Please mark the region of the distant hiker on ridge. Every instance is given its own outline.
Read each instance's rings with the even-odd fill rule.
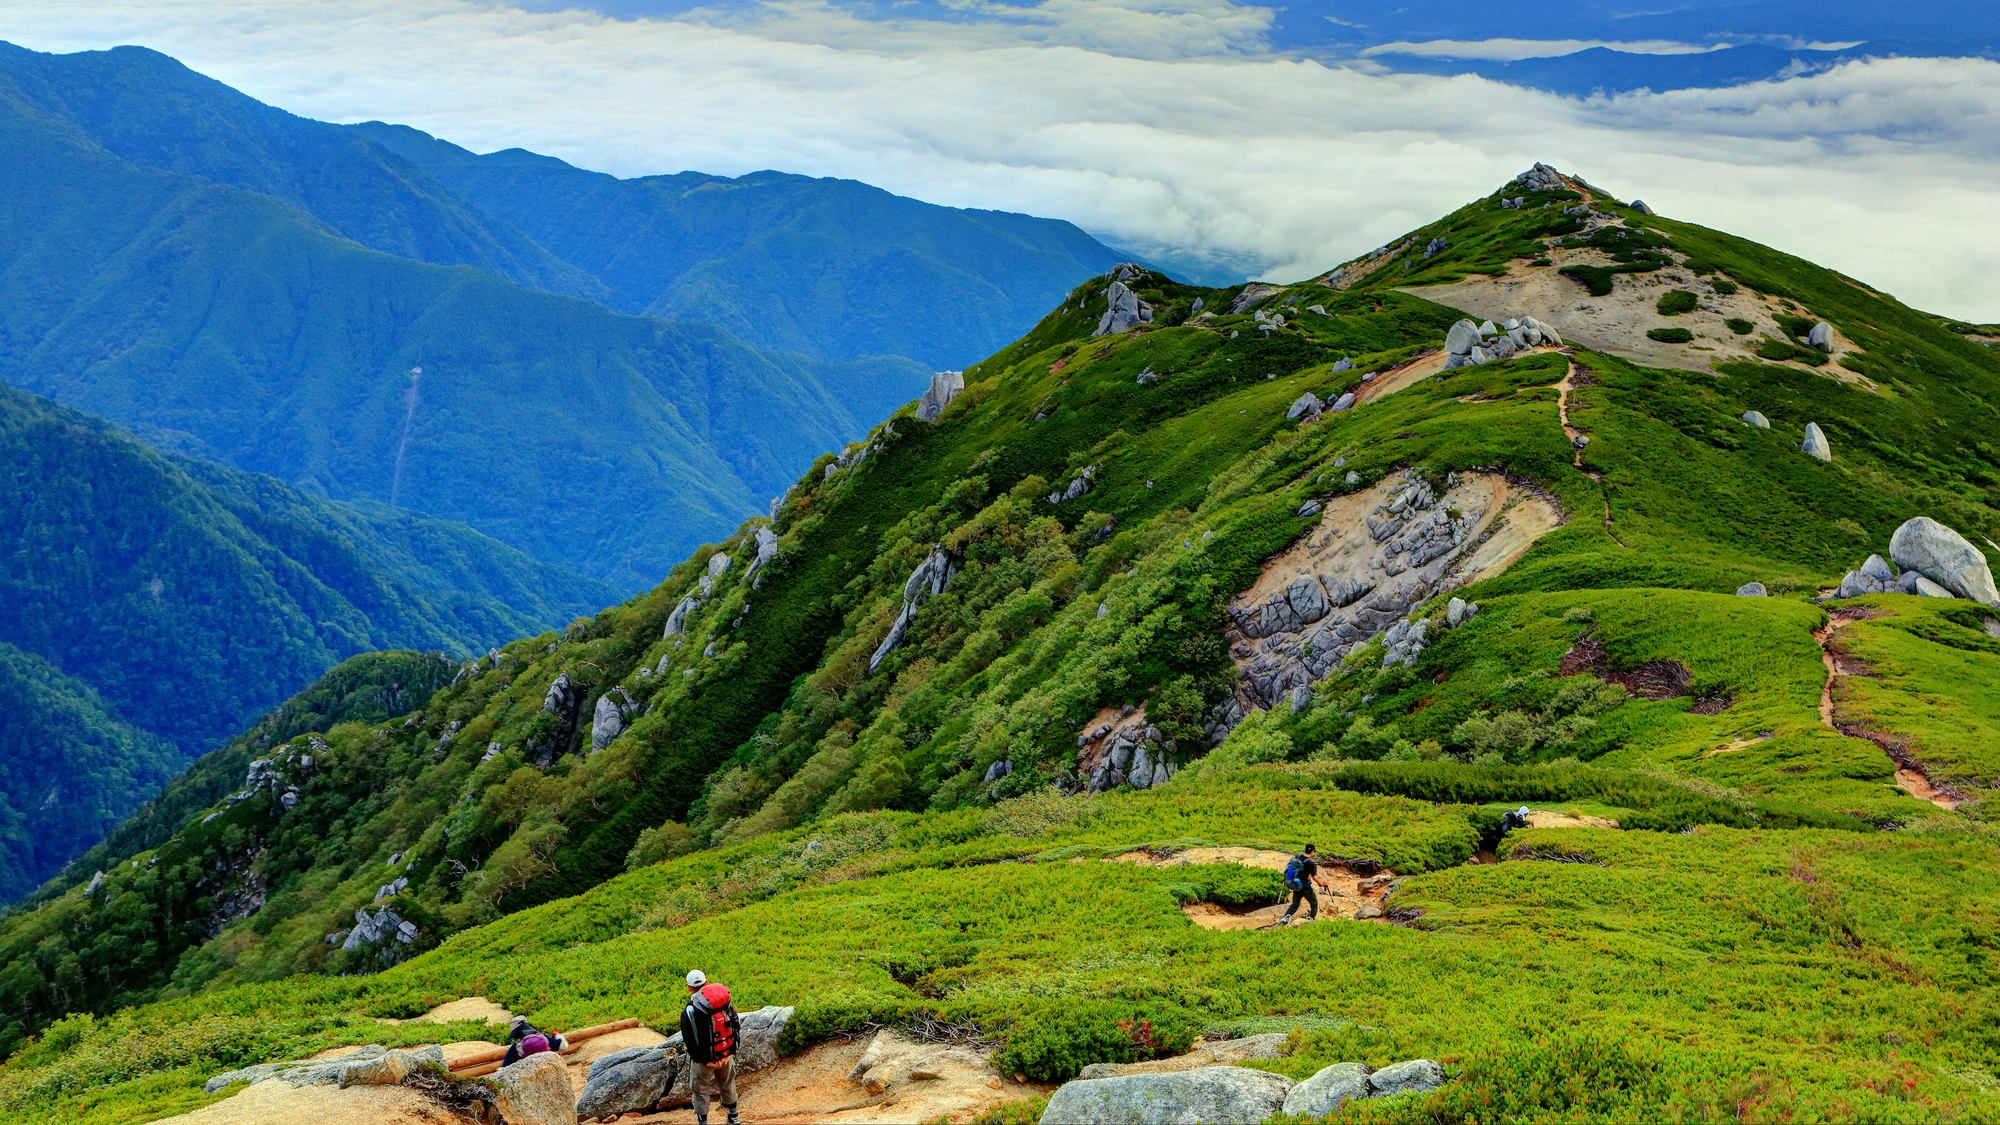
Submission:
[[[551,1051],[560,1052],[569,1045],[562,1035],[545,1033],[536,1028],[526,1018],[515,1016],[510,1024],[508,1037],[509,1043],[502,1065],[511,1065],[530,1055]]]
[[[1291,922],[1302,900],[1310,904],[1309,922],[1317,919],[1318,903],[1312,884],[1317,882],[1322,889],[1330,889],[1319,873],[1319,866],[1315,859],[1316,845],[1308,842],[1301,853],[1292,857],[1284,871],[1284,885],[1293,895],[1289,908],[1275,925],[1282,926]]]
[[[682,1041],[695,1073],[691,1085],[696,1121],[706,1125],[710,1098],[718,1099],[727,1113],[728,1125],[739,1125],[736,1088],[733,1068],[740,1025],[738,1014],[732,1005],[728,988],[718,983],[709,983],[703,971],[695,968],[685,977],[691,1000],[679,1016]]]

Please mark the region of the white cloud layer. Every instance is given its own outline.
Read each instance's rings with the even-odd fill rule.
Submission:
[[[1219,0],[1057,0],[1009,13],[969,1],[966,22],[858,22],[817,0],[794,0],[754,18],[615,21],[584,12],[534,13],[461,0],[10,0],[0,18],[0,39],[60,52],[132,42],[156,48],[265,101],[319,119],[402,121],[481,151],[517,145],[625,176],[693,169],[732,175],[766,168],[859,179],[934,202],[1059,216],[1128,241],[1262,261],[1270,278],[1297,278],[1339,262],[1486,193],[1539,159],[1673,216],[1731,230],[1843,270],[1929,310],[1982,320],[2000,319],[2000,145],[2000,63],[1981,60],[1887,60],[1852,64],[1782,83],[1576,101],[1469,78],[1377,74],[1259,53],[1263,14]]]
[[[1549,40],[1495,38],[1478,40],[1395,41],[1365,48],[1360,53],[1363,58],[1386,54],[1457,59],[1505,61],[1566,55],[1588,49],[1602,47],[1627,53],[1666,55],[1703,53],[1729,48],[1727,43],[1696,44],[1667,40],[1620,41],[1567,39]]]

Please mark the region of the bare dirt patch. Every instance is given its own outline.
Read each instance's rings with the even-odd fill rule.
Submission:
[[[294,1087],[274,1079],[251,1086],[230,1097],[189,1113],[162,1120],[180,1125],[465,1125],[478,1119],[450,1110],[417,1090],[398,1086],[358,1086],[341,1089],[331,1085]]]
[[[1627,669],[1617,669],[1612,666],[1605,646],[1592,633],[1585,633],[1564,656],[1558,668],[1558,677],[1588,673],[1608,683],[1623,687],[1631,694],[1653,701],[1693,696],[1694,682],[1691,672],[1679,661],[1663,660],[1646,661]],[[1714,715],[1726,710],[1732,701],[1728,696],[1698,698],[1692,708],[1697,714]]]
[[[1842,648],[1836,635],[1838,631],[1856,621],[1885,616],[1887,611],[1867,606],[1846,606],[1832,611],[1827,624],[1811,634],[1822,650],[1822,659],[1827,671],[1819,706],[1819,714],[1823,724],[1845,735],[1873,742],[1895,762],[1895,784],[1913,796],[1946,810],[1955,810],[1969,798],[1951,788],[1934,782],[1908,740],[1875,729],[1863,723],[1845,720],[1838,714],[1834,697],[1835,682],[1840,676],[1874,676],[1872,666]]]
[[[1613,293],[1596,297],[1559,271],[1566,266],[1614,266],[1612,259],[1595,249],[1557,247],[1549,251],[1550,266],[1531,266],[1517,261],[1505,277],[1476,276],[1441,285],[1407,287],[1397,290],[1462,310],[1472,318],[1498,321],[1528,315],[1553,325],[1567,341],[1647,365],[1706,372],[1719,362],[1760,361],[1753,353],[1764,335],[1791,339],[1775,318],[1778,314],[1812,316],[1809,311],[1784,309],[1774,297],[1762,296],[1745,287],[1734,294],[1717,293],[1712,281],[1673,267],[1649,273],[1615,275]],[[1670,318],[1655,309],[1660,297],[1674,288],[1695,292],[1701,304],[1695,311]],[[1870,380],[1833,362],[1812,370],[1826,377],[1873,390]],[[1696,334],[1691,344],[1670,344],[1647,338],[1649,329],[1682,327]],[[1739,336],[1724,324],[1731,317],[1751,321],[1752,332]],[[1836,330],[1833,356],[1837,358],[1856,349]]]
[[[1529,828],[1582,828],[1619,829],[1620,825],[1616,820],[1592,815],[1581,815],[1547,811],[1530,811],[1527,817]]]
[[[514,1014],[503,1006],[482,996],[471,996],[444,1003],[419,1016],[406,1020],[385,1019],[381,1022],[393,1024],[408,1022],[413,1023],[443,1023],[468,1020],[480,1020],[505,1026],[514,1018]]]
[[[1320,858],[1320,876],[1327,882],[1327,888],[1314,887],[1319,901],[1319,919],[1376,920],[1386,917],[1386,899],[1400,877],[1373,859]],[[1113,857],[1111,861],[1160,868],[1211,863],[1232,863],[1273,871],[1283,871],[1291,857],[1289,853],[1244,847],[1202,847],[1164,853],[1141,849]],[[1212,903],[1190,903],[1181,910],[1196,925],[1215,930],[1248,930],[1268,928],[1278,922],[1289,903],[1289,894],[1284,902],[1260,907],[1230,907]],[[1304,924],[1305,906],[1293,924]]]

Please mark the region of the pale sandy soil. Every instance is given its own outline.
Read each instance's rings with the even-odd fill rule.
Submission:
[[[247,1088],[233,1096],[193,1112],[164,1119],[177,1125],[461,1125],[465,1120],[415,1091],[403,1087],[357,1086],[343,1090],[332,1086],[306,1086],[295,1088],[273,1079]]]
[[[1315,887],[1319,902],[1319,920],[1381,918],[1384,900],[1398,876],[1384,868],[1367,875],[1349,869],[1332,859],[1321,859],[1321,876],[1329,887]],[[1230,863],[1282,872],[1291,858],[1289,853],[1243,847],[1198,847],[1163,855],[1143,849],[1113,857],[1112,862],[1126,862],[1152,867],[1169,867],[1211,863]],[[1275,925],[1289,904],[1289,895],[1284,903],[1251,909],[1235,909],[1211,903],[1193,903],[1183,907],[1183,914],[1198,926],[1215,930],[1253,930]],[[1304,924],[1305,906],[1293,924]]]
[[[1611,819],[1590,815],[1575,815],[1546,811],[1531,811],[1528,815],[1529,828],[1573,828],[1580,827],[1610,829],[1620,828],[1619,822]]]

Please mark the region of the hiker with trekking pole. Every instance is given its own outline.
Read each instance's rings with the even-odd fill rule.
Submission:
[[[1284,873],[1284,885],[1293,895],[1289,908],[1275,925],[1281,927],[1290,923],[1303,900],[1311,905],[1307,922],[1317,919],[1318,901],[1312,885],[1317,882],[1322,889],[1330,889],[1324,878],[1319,875],[1319,866],[1315,858],[1316,844],[1306,843],[1302,852],[1290,859]]]
[[[683,1045],[693,1070],[692,1097],[697,1122],[706,1125],[710,1099],[718,1100],[727,1112],[728,1125],[739,1125],[734,1066],[740,1023],[726,986],[708,981],[702,969],[690,970],[685,979],[691,998],[679,1017]]]

